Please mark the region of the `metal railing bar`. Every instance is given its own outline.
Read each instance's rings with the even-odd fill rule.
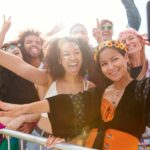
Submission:
[[[47,139],[48,138],[40,137],[39,137],[32,135],[17,131],[15,131],[7,129],[3,128],[5,129],[0,129],[0,134],[4,134],[9,136],[19,138],[19,139],[28,141],[39,144],[40,145],[44,145],[46,143]],[[97,149],[83,147],[81,146],[71,144],[65,142],[57,144],[53,147],[56,148],[63,150],[95,150]]]
[[[12,150],[10,148],[10,136],[7,137],[8,145],[8,150]]]

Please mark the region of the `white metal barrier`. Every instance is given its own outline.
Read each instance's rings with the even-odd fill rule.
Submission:
[[[23,150],[23,140],[39,144],[40,150],[41,150],[43,145],[44,145],[47,140],[47,138],[39,137],[24,133],[20,132],[7,129],[0,129],[0,134],[3,134],[8,136],[8,150],[11,150],[10,143],[10,138],[13,137],[17,138],[21,140],[21,150]],[[53,147],[61,150],[95,150],[97,149],[87,148],[80,146],[75,145],[64,142],[62,143],[57,144]]]

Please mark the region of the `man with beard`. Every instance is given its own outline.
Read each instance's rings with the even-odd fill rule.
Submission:
[[[23,32],[19,35],[19,42],[21,45],[21,52],[22,50],[24,60],[28,63],[36,67],[40,67],[43,57],[42,47],[43,41],[43,40],[40,36],[40,32],[39,32],[32,30],[27,30]]]
[[[44,41],[41,37],[39,32],[32,29],[28,29],[20,33],[19,37],[18,42],[19,43],[21,44],[20,48],[23,55],[23,57],[24,61],[25,61],[33,66],[38,68],[42,68],[43,66],[43,55],[42,46]],[[20,129],[22,132],[28,131],[28,133],[31,133],[35,126],[35,123],[24,123]],[[41,95],[44,93],[40,92],[44,90],[41,87],[41,91],[37,93],[40,97],[41,99]],[[26,148],[26,142],[24,142],[24,148]],[[39,91],[39,87],[37,87],[38,92]],[[38,120],[37,121],[38,123]]]

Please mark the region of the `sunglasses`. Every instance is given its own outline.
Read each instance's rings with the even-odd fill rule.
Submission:
[[[113,27],[111,26],[103,26],[102,25],[101,30],[112,30]]]
[[[13,50],[18,46],[14,45],[10,45],[4,50],[8,52],[13,52]]]

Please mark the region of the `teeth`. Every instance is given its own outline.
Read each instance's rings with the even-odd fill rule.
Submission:
[[[117,71],[113,71],[115,72],[111,72],[110,75],[115,75],[119,72]]]
[[[37,52],[39,50],[36,48],[31,48],[32,52]]]
[[[68,65],[72,67],[77,66],[77,63],[73,64]]]
[[[136,47],[134,45],[130,45],[129,47],[128,45],[128,50],[132,50]]]

